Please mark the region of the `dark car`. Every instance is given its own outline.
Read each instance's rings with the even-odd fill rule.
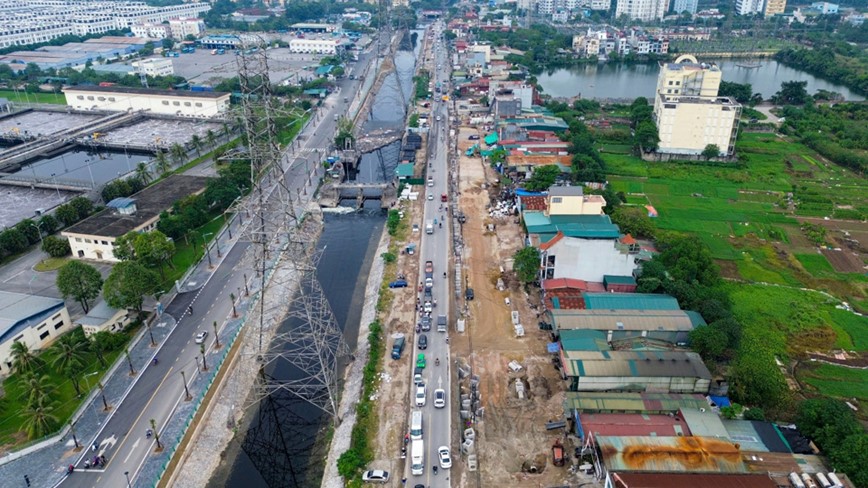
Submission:
[[[422,316],[420,320],[420,324],[421,330],[426,332],[431,330],[429,329],[431,329],[432,320],[430,316]]]
[[[430,301],[432,300],[432,296],[431,289],[429,288],[427,288],[424,293],[424,300],[426,301]]]
[[[479,140],[480,138],[480,136],[478,135],[471,135],[467,138],[470,140]]]
[[[428,343],[428,339],[426,334],[421,334],[418,339],[418,349],[423,350],[427,349]]]
[[[466,300],[473,300],[474,298],[474,290],[471,288],[466,288],[465,292],[465,296]]]
[[[408,282],[405,280],[399,279],[389,283],[389,287],[392,288],[404,288],[408,286]]]

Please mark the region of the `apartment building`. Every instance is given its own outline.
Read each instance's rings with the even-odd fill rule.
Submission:
[[[673,7],[673,13],[680,14],[684,12],[688,12],[692,15],[696,14],[698,7],[698,0],[674,0]]]
[[[291,53],[317,54],[332,55],[337,54],[339,46],[339,41],[331,39],[319,39],[297,38],[289,40],[289,48]]]
[[[786,8],[786,0],[765,0],[764,15],[766,17],[771,17],[775,15],[779,15],[784,13]]]
[[[628,16],[630,19],[646,21],[662,20],[664,16],[669,9],[670,0],[617,0],[615,15],[617,17],[624,15]]]
[[[763,12],[764,0],[736,0],[735,5],[735,13],[738,15],[754,15]]]
[[[660,141],[658,148],[660,153],[699,155],[710,144],[718,145],[722,155],[733,155],[736,135],[742,106],[730,98],[717,96],[722,74],[719,67],[713,64],[699,63],[694,56],[682,55],[673,63],[662,63],[654,103],[654,116],[658,129]]]

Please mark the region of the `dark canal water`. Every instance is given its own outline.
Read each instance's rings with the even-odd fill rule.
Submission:
[[[653,97],[660,65],[654,64],[589,64],[567,69],[560,69],[540,74],[538,80],[545,93],[555,97],[576,97],[603,99],[607,98],[632,99],[640,96]],[[843,95],[846,100],[862,100],[866,98],[852,92],[844,86],[835,84],[769,59],[748,60],[744,59],[703,59],[702,62],[715,62],[722,68],[724,81],[751,84],[754,93],[762,93],[765,98],[769,98],[780,89],[781,83],[785,81],[808,81],[807,91],[812,94],[821,89],[837,92]],[[754,69],[738,65],[760,66]]]
[[[225,453],[223,466],[210,480],[208,487],[269,488],[303,488],[320,486],[328,446],[316,442],[317,434],[330,421],[319,410],[287,394],[274,394],[260,403],[256,411],[249,412],[253,419],[236,441],[232,442]],[[378,200],[366,201],[364,209],[344,215],[326,214],[324,228],[318,244],[324,251],[317,270],[319,281],[351,350],[356,346],[367,278],[386,218]],[[364,125],[365,130],[399,127],[403,124],[406,109],[400,105],[410,99],[416,52],[400,51],[396,55],[396,70],[375,95],[371,118]],[[400,143],[395,143],[361,157],[356,180],[364,182],[391,181],[398,161]],[[271,373],[271,377],[292,377],[300,372],[287,365],[283,365]],[[355,206],[354,199],[347,206]]]

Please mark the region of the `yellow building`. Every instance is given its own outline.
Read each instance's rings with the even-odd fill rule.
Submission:
[[[784,14],[786,7],[786,0],[766,0],[764,12],[765,17],[769,17],[780,14]]]
[[[699,63],[694,56],[684,55],[677,58],[675,62],[662,64],[657,86],[654,103],[654,118],[658,128],[659,139],[658,152],[673,154],[700,155],[707,146],[712,144],[718,146],[721,156],[731,156],[734,152],[734,147],[742,106],[730,97],[717,97],[722,75],[721,69],[713,64]]]
[[[598,195],[584,195],[582,186],[553,186],[548,189],[546,216],[565,215],[602,215],[606,202],[602,196]]]

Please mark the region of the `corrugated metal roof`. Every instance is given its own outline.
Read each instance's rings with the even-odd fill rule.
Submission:
[[[728,488],[777,488],[777,483],[765,474],[732,474],[710,473],[705,474],[693,473],[612,473],[614,488],[695,488],[699,487]]]
[[[587,309],[634,310],[680,310],[677,300],[672,296],[661,294],[619,293],[584,293]]]
[[[701,409],[682,409],[681,414],[694,436],[713,438],[721,438],[728,439],[729,436],[718,414],[708,409],[703,410]]]
[[[594,330],[636,330],[659,331],[691,331],[694,327],[692,320],[685,311],[675,310],[637,310],[583,309],[581,310],[549,310],[548,313],[554,328],[561,330],[589,329]]]
[[[609,349],[605,333],[600,331],[590,330],[565,330],[560,335],[560,340],[565,350],[574,351],[601,351]]]
[[[19,293],[0,291],[0,344],[11,338],[29,325],[36,324],[45,319],[45,314],[64,308],[64,300],[48,297],[29,295]]]
[[[574,410],[581,412],[624,412],[647,413],[665,413],[676,412],[684,408],[691,408],[696,409],[709,407],[708,403],[702,395],[694,394],[655,393],[643,392],[639,393],[623,392],[566,392],[564,403],[565,413]]]
[[[674,416],[661,414],[616,414],[594,413],[582,413],[579,418],[583,432],[587,435],[600,436],[678,436],[691,435],[689,428],[683,420]]]
[[[718,439],[699,437],[669,437],[631,436],[625,437],[601,436],[596,438],[596,443],[600,450],[603,462],[608,471],[687,472],[701,473],[705,472],[720,473],[747,473],[747,468],[743,462],[738,446],[731,442]]]
[[[572,351],[564,350],[563,354],[566,362],[564,373],[568,376],[607,377],[664,377],[681,378],[690,377],[711,380],[711,375],[698,354],[690,352],[674,351]]]
[[[635,278],[631,276],[622,276],[608,275],[604,275],[603,279],[603,283],[607,285],[612,284],[633,285],[637,285]]]
[[[605,215],[561,215],[548,217],[540,211],[524,211],[523,215],[529,234],[540,234],[540,241],[545,242],[550,239],[560,230],[566,237],[617,239],[620,235],[619,228]]]

